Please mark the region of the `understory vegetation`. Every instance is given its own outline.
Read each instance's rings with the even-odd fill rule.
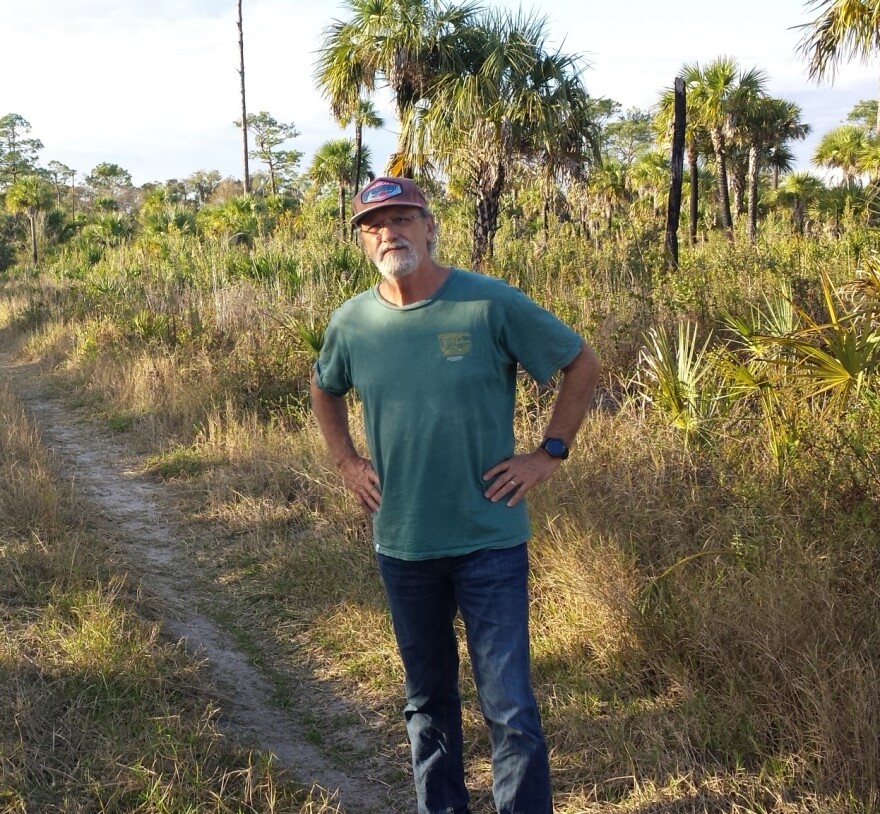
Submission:
[[[636,811],[862,812],[876,810],[880,785],[880,597],[877,592],[880,398],[876,377],[880,275],[875,232],[856,223],[842,235],[802,238],[783,220],[768,219],[756,245],[714,234],[682,252],[679,268],[669,270],[651,224],[633,224],[596,244],[563,220],[531,236],[513,219],[504,220],[488,272],[507,279],[584,333],[604,362],[603,384],[569,462],[531,497],[534,673],[549,742],[559,812]],[[3,278],[1,313],[5,346],[19,359],[39,362],[97,418],[147,452],[145,466],[185,496],[191,521],[211,532],[198,556],[212,567],[217,588],[239,608],[235,626],[276,667],[295,657],[343,687],[360,708],[397,720],[402,677],[371,553],[368,525],[336,476],[308,410],[308,375],[332,308],[376,280],[356,246],[316,209],[304,207],[248,246],[174,233],[146,234],[90,252],[71,242],[36,267],[18,265]],[[84,810],[185,810],[118,806],[93,763],[110,760],[127,779],[162,776],[193,800],[214,799],[189,774],[241,783],[264,770],[258,759],[226,751],[193,672],[173,649],[163,648],[99,548],[60,516],[67,504],[43,469],[13,447],[3,452],[4,728],[0,783],[11,811],[28,799],[36,771],[49,795],[53,776],[83,777],[70,791]],[[451,196],[438,198],[439,261],[467,265],[466,210]],[[468,768],[480,801],[488,805],[488,746],[471,684],[466,680]],[[523,450],[539,440],[554,388],[521,380],[516,425]],[[110,755],[115,715],[131,716],[132,695],[144,706],[145,731]],[[145,756],[164,737],[187,747],[163,774]],[[53,750],[41,711],[74,730]],[[387,731],[388,748],[406,762],[402,724]],[[29,431],[6,405],[6,436]],[[28,486],[27,500],[18,497],[11,477]],[[191,810],[237,810],[199,802]],[[164,720],[170,705],[192,711]],[[43,474],[23,476],[21,466],[37,466]]]

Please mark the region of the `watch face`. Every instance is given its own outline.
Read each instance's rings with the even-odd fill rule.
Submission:
[[[550,438],[545,441],[543,446],[550,455],[556,457],[562,457],[567,450],[565,444],[560,439]]]

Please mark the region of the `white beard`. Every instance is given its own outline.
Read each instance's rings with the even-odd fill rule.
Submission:
[[[399,241],[386,248],[383,253],[380,249],[381,259],[374,259],[374,263],[382,275],[387,279],[397,280],[410,274],[418,267],[420,260],[418,253],[406,241]],[[393,246],[396,250],[388,251]]]

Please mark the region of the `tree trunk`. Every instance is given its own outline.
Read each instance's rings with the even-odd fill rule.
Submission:
[[[345,201],[346,185],[344,181],[340,181],[338,189],[338,204],[340,216],[340,233],[343,239],[346,237],[346,205]]]
[[[363,125],[358,119],[355,123],[355,172],[352,187],[352,195],[356,194],[358,188],[360,183],[361,173],[362,151],[362,135]]]
[[[245,82],[245,74],[242,7],[242,0],[238,0],[237,6],[238,10],[238,24],[240,65],[239,69],[240,79],[241,109],[241,120],[243,147],[243,190],[244,194],[250,193],[250,184],[248,146]]]
[[[733,198],[732,203],[732,213],[737,220],[744,210],[743,202],[746,196],[747,179],[744,173],[737,171],[730,172],[729,180]]]
[[[689,181],[690,185],[689,196],[689,243],[692,247],[696,244],[697,230],[697,222],[699,214],[699,180],[698,153],[695,142],[692,138],[687,144],[687,150],[689,170]]]
[[[503,187],[505,175],[504,165],[499,162],[494,169],[483,163],[478,171],[477,190],[471,262],[475,269],[481,270],[484,259],[493,257],[494,236],[497,231],[500,206],[500,198]]]
[[[880,136],[880,94],[878,94],[878,102],[877,115],[875,123],[875,133]]]
[[[37,237],[37,215],[36,211],[29,211],[28,215],[31,237],[32,261],[35,268],[38,262]]]
[[[724,147],[724,137],[720,127],[713,127],[711,137],[716,160],[716,171],[717,187],[723,225],[729,239],[733,240],[733,230],[726,163]]]
[[[760,145],[754,142],[750,145],[749,152],[748,175],[748,238],[751,243],[755,242],[757,234],[757,214],[758,192],[759,158]]]
[[[665,241],[665,247],[668,266],[673,269],[677,268],[679,260],[678,231],[680,217],[685,134],[686,126],[686,92],[683,78],[677,76],[674,81],[674,118],[671,157],[670,185],[668,198]]]

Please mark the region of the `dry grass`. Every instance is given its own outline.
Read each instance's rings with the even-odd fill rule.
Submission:
[[[145,607],[136,589],[117,568],[105,543],[88,535],[68,492],[56,482],[50,461],[37,434],[8,388],[0,388],[0,616],[4,622],[0,649],[0,810],[7,812],[53,811],[161,813],[171,811],[230,812],[335,812],[339,808],[319,790],[312,796],[283,778],[267,757],[240,748],[220,731],[211,691],[200,669],[179,647],[163,641],[153,608]]]
[[[681,276],[657,278],[650,313],[631,259],[617,266],[610,252],[596,258],[602,273],[575,276],[569,254],[554,266],[553,245],[542,258],[521,258],[519,283],[587,330],[592,326],[611,372],[604,396],[617,410],[591,414],[574,454],[555,479],[533,494],[533,636],[536,685],[550,742],[559,814],[586,812],[867,812],[877,810],[880,785],[880,604],[876,590],[877,486],[852,474],[829,440],[837,430],[817,424],[784,484],[778,480],[761,433],[727,427],[714,446],[689,450],[676,432],[627,400],[625,393],[645,320],[679,314],[703,318],[721,305],[732,307],[803,271],[785,246],[759,248],[763,255],[711,244],[688,256]],[[18,326],[32,337],[30,352],[51,358],[103,415],[134,431],[157,476],[172,480],[207,534],[201,556],[240,610],[239,627],[254,630],[252,646],[282,670],[286,660],[303,659],[388,725],[381,749],[406,760],[399,717],[401,675],[363,518],[335,477],[303,399],[309,357],[260,308],[322,315],[342,294],[332,277],[316,275],[292,295],[276,287],[212,279],[202,295],[188,295],[208,333],[168,343],[134,338],[129,316],[84,317],[64,327],[17,292],[8,314],[35,313]],[[481,812],[488,809],[488,744],[466,676],[468,758]],[[547,395],[524,386],[518,406],[519,434],[527,447],[546,423]],[[846,248],[830,244],[810,251],[815,267],[831,266]],[[334,271],[326,244],[313,248],[314,264]],[[224,259],[198,256],[195,273]],[[501,243],[497,264],[515,266]]]

